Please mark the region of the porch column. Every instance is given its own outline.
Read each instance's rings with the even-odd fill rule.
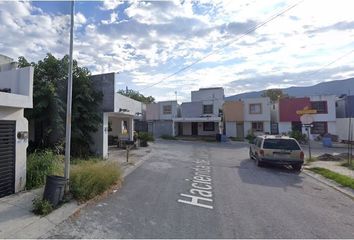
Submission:
[[[175,123],[176,122],[172,121],[172,135],[174,138],[175,134]]]
[[[133,118],[129,118],[128,121],[128,128],[129,138],[132,142],[133,141],[134,125],[134,120]]]

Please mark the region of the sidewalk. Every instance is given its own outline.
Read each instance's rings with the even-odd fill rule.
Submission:
[[[86,206],[86,204],[79,205],[76,201],[72,201],[63,205],[45,217],[36,216],[31,212],[32,208],[32,200],[38,197],[43,197],[43,188],[33,190],[22,192],[5,197],[0,198],[0,238],[39,238],[52,229],[57,225],[68,218],[82,208]],[[142,148],[130,151],[130,156],[129,163],[126,163],[126,151],[111,148],[108,161],[117,161],[120,163],[123,175],[123,179],[142,164],[150,155],[152,151],[152,147]]]
[[[335,161],[316,161],[307,165],[308,168],[318,167],[323,168],[325,168],[334,172],[350,177],[354,179],[354,171],[349,169],[349,168],[342,166],[340,166],[340,163],[346,162],[344,161],[339,161],[341,162]]]

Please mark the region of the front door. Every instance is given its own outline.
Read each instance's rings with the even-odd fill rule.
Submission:
[[[15,181],[15,137],[16,121],[0,121],[0,198],[14,193]]]
[[[243,123],[236,123],[236,134],[237,138],[242,139],[244,138],[244,127]]]
[[[193,136],[197,136],[198,134],[198,123],[196,122],[192,122],[192,134]]]

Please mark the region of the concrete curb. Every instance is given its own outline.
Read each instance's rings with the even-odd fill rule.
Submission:
[[[345,195],[353,200],[354,200],[354,191],[348,188],[346,188],[333,181],[322,176],[309,170],[305,169],[304,168],[302,172],[306,175],[309,176],[318,181],[332,188]]]
[[[45,237],[45,235],[53,229],[59,224],[69,218],[82,209],[93,203],[89,201],[79,205],[76,201],[72,201],[72,202],[65,204],[61,207],[57,209],[47,216],[42,218],[34,223],[29,225],[24,228],[19,232],[10,236],[9,238],[38,238]],[[140,166],[149,158],[153,151],[151,147],[151,151],[138,160],[136,164],[131,166],[125,169],[122,178],[124,179],[136,169]]]

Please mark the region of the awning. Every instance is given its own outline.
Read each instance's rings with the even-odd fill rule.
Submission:
[[[221,122],[221,117],[201,117],[197,118],[173,118],[172,120],[175,122]]]

